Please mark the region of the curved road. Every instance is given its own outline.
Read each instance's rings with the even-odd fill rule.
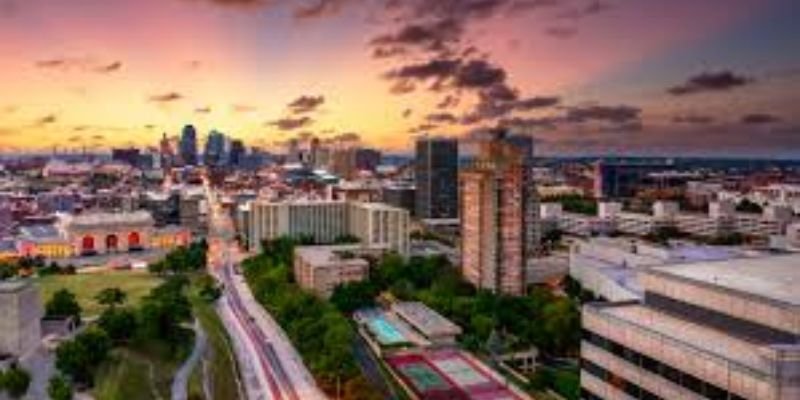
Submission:
[[[185,400],[189,397],[187,388],[189,379],[193,370],[197,367],[208,347],[207,337],[206,333],[197,319],[194,320],[195,341],[194,347],[191,354],[176,373],[173,379],[171,391],[171,400]]]

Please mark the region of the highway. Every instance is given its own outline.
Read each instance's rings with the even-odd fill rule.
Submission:
[[[283,330],[256,300],[243,277],[237,270],[242,255],[234,238],[234,230],[231,220],[216,202],[216,196],[207,185],[210,215],[209,255],[209,272],[224,285],[223,295],[217,306],[221,318],[233,341],[248,398],[252,399],[279,400],[307,400],[328,399],[319,388],[297,352]]]

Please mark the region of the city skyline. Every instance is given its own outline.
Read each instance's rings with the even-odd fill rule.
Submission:
[[[253,145],[271,147],[294,137],[312,134],[326,139],[355,132],[366,144],[394,151],[410,151],[419,132],[470,138],[475,131],[502,125],[535,135],[538,154],[734,155],[764,157],[800,157],[800,123],[796,114],[800,85],[800,57],[795,39],[800,33],[792,18],[800,6],[789,0],[716,2],[712,1],[635,2],[619,0],[526,0],[440,1],[435,7],[422,1],[358,0],[297,1],[203,0],[76,2],[0,0],[0,48],[6,56],[0,60],[0,82],[9,95],[0,100],[0,152],[65,148],[156,145],[164,132],[175,136],[186,123],[195,124],[201,139],[213,128]]]

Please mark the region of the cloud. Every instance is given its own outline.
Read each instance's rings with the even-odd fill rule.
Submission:
[[[315,121],[307,116],[303,116],[298,118],[282,118],[274,121],[268,122],[268,125],[277,127],[280,130],[285,131],[289,131],[294,130],[305,127],[313,123]]]
[[[371,40],[370,44],[377,47],[372,55],[379,55],[375,58],[384,58],[388,56],[403,54],[407,52],[409,47],[415,47],[430,51],[441,51],[445,49],[447,45],[458,42],[463,33],[462,27],[459,21],[451,18],[440,20],[418,23],[411,23],[402,27],[400,30],[394,33],[381,35]]]
[[[578,32],[576,28],[572,27],[550,27],[545,29],[544,33],[549,36],[558,39],[568,39],[572,38],[577,35]]]
[[[309,4],[297,6],[293,12],[293,16],[297,19],[301,20],[316,19],[322,18],[339,14],[346,5],[352,1],[350,0],[311,0]]]
[[[109,64],[98,67],[94,69],[95,71],[96,72],[104,74],[113,72],[117,71],[121,69],[123,65],[121,61],[116,61]]]
[[[211,107],[207,107],[199,107],[194,110],[195,113],[200,114],[208,114],[212,112],[212,111]]]
[[[64,72],[74,71],[104,74],[115,72],[121,69],[123,65],[122,61],[102,62],[98,61],[90,57],[62,57],[58,58],[46,59],[33,62],[38,69],[53,70]]]
[[[428,61],[406,65],[391,71],[384,75],[386,79],[399,79],[420,80],[422,81],[430,79],[447,79],[453,76],[461,64],[461,61],[456,59],[433,59]]]
[[[296,99],[290,103],[288,107],[292,113],[297,114],[303,114],[312,112],[318,109],[321,105],[325,103],[325,99],[324,96],[305,96],[305,95]]]
[[[409,108],[407,109],[405,109],[402,114],[403,118],[408,118],[413,114],[413,110]]]
[[[560,119],[555,117],[529,118],[514,117],[512,118],[505,118],[498,121],[498,127],[513,129],[527,130],[544,128],[545,129],[556,129]]]
[[[447,109],[458,106],[459,102],[460,104],[460,99],[456,96],[447,94],[445,98],[440,101],[436,106],[437,109]]]
[[[168,103],[177,101],[181,100],[185,97],[179,93],[175,92],[168,92],[162,94],[154,95],[149,97],[149,101],[159,103]]]
[[[237,113],[249,113],[257,111],[257,107],[251,105],[243,104],[236,104],[232,106],[232,110]]]
[[[434,130],[438,128],[438,125],[435,124],[425,123],[413,127],[408,129],[408,132],[414,134],[425,133],[429,133]]]
[[[685,83],[670,88],[666,91],[672,95],[678,96],[709,92],[718,92],[727,91],[753,83],[753,79],[738,75],[730,71],[724,70],[715,72],[705,72],[689,78]]]
[[[594,105],[582,107],[573,107],[568,109],[565,118],[566,122],[581,123],[592,121],[598,121],[619,124],[625,124],[640,119],[641,108],[624,105],[612,106]]]
[[[36,120],[35,123],[36,126],[41,126],[50,125],[56,123],[58,119],[56,115],[54,114],[50,114]]]
[[[672,122],[677,124],[698,125],[708,125],[714,122],[715,120],[713,117],[704,115],[692,114],[685,114],[681,115],[678,115],[672,118]]]
[[[741,119],[741,123],[747,125],[764,125],[778,123],[783,120],[779,117],[771,114],[759,113],[754,113],[745,115]]]
[[[431,123],[440,124],[438,123],[455,124],[460,120],[456,116],[450,113],[444,112],[442,113],[433,113],[426,116],[426,120]]]
[[[536,109],[551,107],[558,105],[561,101],[559,97],[551,96],[548,97],[542,96],[538,97],[533,97],[517,101],[515,104],[515,109],[525,111]]]
[[[403,79],[397,81],[390,87],[389,92],[395,95],[402,95],[414,92],[416,89],[416,85],[409,79]]]

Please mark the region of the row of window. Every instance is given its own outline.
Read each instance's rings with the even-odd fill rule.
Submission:
[[[675,384],[706,398],[714,400],[745,400],[744,398],[703,380],[665,364],[653,358],[626,347],[614,341],[587,330],[583,330],[583,339],[588,342],[638,367],[672,382]]]
[[[668,297],[648,290],[645,294],[645,304],[656,309],[666,312],[672,315],[678,315],[682,318],[703,325],[712,327],[753,342],[769,344],[780,343],[795,343],[797,339],[796,335],[751,321],[725,314],[721,312],[692,304],[673,298]]]
[[[635,399],[654,400],[664,400],[664,399],[633,383],[625,379],[586,359],[581,359],[581,363],[582,369],[599,379],[605,382],[611,386],[624,392],[631,397]],[[594,396],[594,398],[599,398],[599,396]]]

